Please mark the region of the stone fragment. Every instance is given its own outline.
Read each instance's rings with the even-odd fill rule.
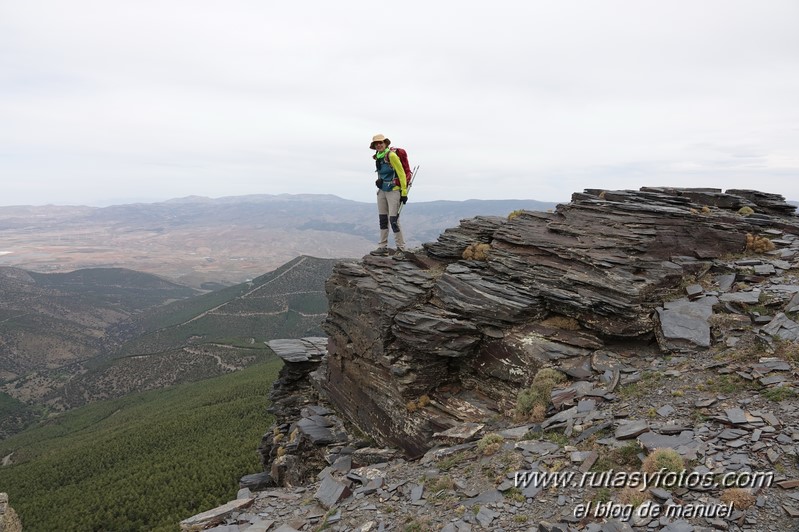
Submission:
[[[287,362],[294,363],[314,361],[319,361],[326,354],[327,344],[327,337],[309,337],[301,339],[279,339],[267,341],[267,345],[275,352],[275,354]]]
[[[491,510],[484,506],[482,506],[478,512],[476,518],[479,524],[484,528],[490,528],[493,522],[499,515],[498,513]]]
[[[538,526],[537,532],[569,532],[570,528],[569,525],[560,523],[553,523],[546,521],[541,521]]]
[[[300,530],[288,524],[283,524],[278,527],[278,528],[273,531],[275,532],[300,532]]]
[[[614,519],[612,519],[602,524],[601,532],[633,532],[633,529],[628,523]]]
[[[524,426],[514,427],[500,431],[499,433],[503,438],[511,440],[520,440],[527,435],[530,429],[530,425],[522,425]]]
[[[269,531],[275,522],[273,519],[258,519],[253,522],[248,527],[243,530],[243,532],[265,532]]]
[[[734,274],[727,274],[723,275],[719,275],[714,278],[721,292],[725,292],[729,291],[735,281],[736,275]]]
[[[582,413],[589,412],[595,410],[596,406],[596,400],[592,399],[583,399],[578,402],[577,409],[577,413]]]
[[[709,398],[705,399],[696,400],[695,405],[698,408],[706,408],[716,403],[718,401],[714,398]]]
[[[791,299],[785,306],[783,310],[786,313],[791,313],[799,311],[799,291],[797,291]]]
[[[248,498],[246,499],[239,499],[232,501],[213,509],[195,515],[181,521],[180,526],[182,531],[198,531],[220,523],[234,512],[239,511],[252,505],[254,498]]]
[[[297,427],[303,434],[307,436],[312,443],[319,446],[324,446],[329,445],[338,441],[337,436],[334,431],[330,429],[330,425],[328,420],[323,421],[318,418],[302,418],[297,423]]]
[[[657,487],[650,487],[649,490],[650,494],[658,501],[664,502],[668,500],[672,497],[671,493],[661,488]]]
[[[695,458],[697,450],[700,448],[700,443],[695,437],[694,431],[686,430],[675,436],[662,435],[651,432],[643,434],[638,437],[639,442],[647,452],[652,452],[659,448],[670,448],[675,450],[680,453],[683,457],[691,459]]]
[[[760,384],[764,386],[769,386],[780,383],[786,381],[786,377],[782,375],[772,375],[774,376],[764,377],[759,380]]]
[[[573,440],[577,444],[589,438],[595,434],[612,426],[612,422],[608,421],[595,425],[594,425],[588,429],[584,430]]]
[[[718,436],[720,438],[726,440],[734,440],[745,436],[748,432],[742,429],[737,429],[729,428],[722,431]]]
[[[790,518],[799,518],[799,508],[786,504],[785,505],[784,503],[783,508]]]
[[[704,293],[704,289],[701,285],[697,284],[692,284],[685,287],[685,292],[689,299],[695,299],[699,297]]]
[[[780,460],[781,456],[775,449],[769,449],[766,454],[769,461],[773,464],[777,463]]]
[[[329,509],[351,495],[352,491],[348,485],[335,479],[331,475],[322,480],[318,489],[314,496],[325,508]]]
[[[664,350],[688,350],[692,348],[710,346],[710,328],[708,320],[712,314],[712,308],[719,300],[714,297],[705,297],[695,301],[683,299],[664,303],[663,309],[657,309],[660,327],[656,330],[659,344]]]
[[[763,265],[758,265],[754,266],[754,270],[755,274],[760,275],[766,275],[766,276],[775,274],[776,270],[772,264],[765,264]]]
[[[559,450],[560,446],[552,442],[531,440],[516,442],[515,448],[524,452],[542,456],[545,455],[550,454]]]
[[[445,431],[434,433],[433,437],[442,439],[451,440],[458,442],[463,442],[472,441],[480,431],[484,428],[485,424],[473,423],[462,423]]]
[[[719,298],[720,302],[741,303],[739,304],[755,305],[759,303],[761,291],[757,289],[746,292],[739,292],[722,294]]]
[[[766,325],[761,329],[764,333],[779,339],[789,341],[799,341],[799,324],[794,321],[781,312],[774,316],[774,318]]]
[[[645,420],[638,420],[634,421],[622,422],[616,429],[615,434],[616,439],[622,440],[634,438],[648,431],[649,431],[649,423]]]
[[[579,468],[580,471],[584,473],[589,471],[597,461],[599,457],[599,453],[596,451],[590,451]]]
[[[738,408],[731,408],[724,411],[730,423],[737,424],[743,424],[747,422],[745,413],[742,409]]]
[[[673,406],[669,405],[665,405],[655,411],[662,417],[667,417],[675,412],[675,410]]]
[[[482,506],[504,500],[504,495],[498,490],[492,489],[481,493],[475,497],[461,501],[461,504],[468,507],[478,504]],[[532,483],[527,487],[532,487],[534,483]],[[522,491],[526,493],[526,489]],[[539,490],[542,488],[536,488]]]
[[[781,422],[771,413],[767,412],[763,414],[763,418],[770,426],[774,427],[781,426]]]
[[[694,526],[684,520],[679,520],[669,524],[665,527],[661,529],[661,532],[695,532]]]

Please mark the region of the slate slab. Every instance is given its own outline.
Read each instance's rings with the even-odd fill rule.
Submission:
[[[325,508],[329,509],[351,495],[351,491],[349,486],[335,479],[331,475],[323,479],[317,491],[314,496]]]
[[[622,422],[616,429],[615,434],[616,439],[621,440],[634,438],[648,431],[649,431],[649,423],[645,420],[638,420],[634,421]]]
[[[657,310],[659,320],[658,341],[662,348],[669,350],[687,350],[697,347],[708,348],[711,342],[710,329],[708,320],[712,314],[712,307],[720,301],[715,297],[705,297],[694,301],[683,299],[664,303],[664,307]]]
[[[252,498],[234,500],[218,507],[196,515],[181,521],[180,524],[182,530],[201,530],[210,526],[220,523],[234,512],[239,511],[250,506],[255,499]]]
[[[719,300],[722,302],[736,303],[754,305],[758,304],[760,299],[761,291],[757,289],[745,292],[726,293],[719,296]]]
[[[724,411],[729,421],[734,424],[746,424],[747,420],[745,412],[739,408],[731,408]]]

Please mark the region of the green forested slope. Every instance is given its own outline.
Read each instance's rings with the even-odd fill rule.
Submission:
[[[322,335],[321,324],[327,312],[325,281],[331,274],[336,260],[301,256],[264,275],[257,277],[251,281],[199,296],[169,304],[147,312],[139,318],[136,326],[141,334],[121,347],[114,356],[156,353],[200,342],[213,342],[252,338],[259,342],[277,338],[294,338]]]
[[[261,470],[255,447],[271,421],[266,412],[267,393],[281,365],[280,360],[273,359],[234,373],[216,378],[93,404],[68,412],[0,443],[0,457],[13,453],[13,465],[0,468],[0,491],[7,491],[13,506],[21,516],[25,531],[115,531],[176,530],[180,520],[228,501],[235,496],[240,476]]]

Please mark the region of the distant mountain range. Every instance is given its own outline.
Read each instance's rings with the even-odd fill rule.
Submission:
[[[252,195],[213,199],[193,196],[158,203],[117,205],[103,208],[52,206],[30,207],[0,207],[0,266],[13,266],[39,272],[62,272],[94,267],[118,267],[156,274],[182,284],[207,290],[238,283],[258,276],[304,254],[325,258],[360,257],[375,247],[378,230],[376,204],[346,200],[332,195]],[[401,216],[408,244],[412,246],[435,240],[444,229],[457,226],[460,220],[478,215],[506,215],[517,209],[545,211],[556,204],[531,200],[485,200],[414,202],[412,197]]]

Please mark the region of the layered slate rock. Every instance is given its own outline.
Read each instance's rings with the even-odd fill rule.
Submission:
[[[266,343],[277,356],[283,360],[285,364],[271,390],[269,412],[275,414],[282,421],[295,418],[299,415],[301,407],[311,401],[311,383],[307,376],[319,366],[327,352],[327,337],[309,337],[300,339],[286,339],[272,340]]]
[[[317,406],[318,395],[314,386],[312,375],[322,365],[327,354],[327,337],[307,337],[309,338],[272,340],[266,343],[285,363],[270,391],[270,405],[267,410],[276,417],[271,431],[264,435],[258,448],[264,473],[243,476],[240,480],[240,487],[258,488],[304,482],[324,465],[324,451],[321,446],[338,441],[342,430],[341,421],[329,410]]]
[[[589,371],[594,353],[622,344],[631,349],[658,345],[663,352],[706,347],[713,343],[708,318],[713,307],[727,305],[733,311],[756,294],[745,294],[732,283],[771,274],[749,266],[721,269],[719,258],[745,253],[747,234],[771,238],[777,246],[770,264],[775,272],[795,257],[794,245],[799,228],[794,208],[777,195],[757,192],[704,189],[645,188],[637,191],[587,190],[572,196],[572,201],[548,213],[521,212],[507,218],[479,217],[464,221],[406,262],[371,256],[338,264],[327,283],[329,313],[324,327],[329,336],[327,363],[319,370],[317,389],[342,415],[380,443],[401,448],[409,456],[420,456],[430,445],[431,435],[477,419],[476,412],[507,412],[541,367],[558,365],[575,378]],[[711,271],[719,275],[716,291],[684,283],[687,278],[697,279]],[[486,260],[464,260],[462,253],[471,244],[489,244]],[[793,338],[792,324],[776,320],[767,332],[777,338]],[[619,370],[607,369],[606,383],[610,390],[619,382]],[[737,213],[744,206],[755,212],[748,217]],[[675,294],[690,298],[675,303]]]

